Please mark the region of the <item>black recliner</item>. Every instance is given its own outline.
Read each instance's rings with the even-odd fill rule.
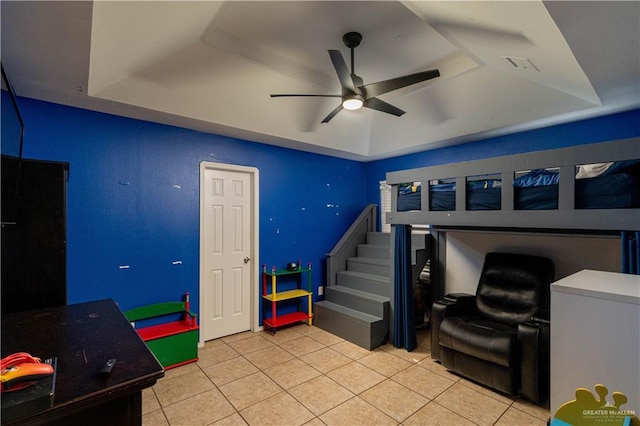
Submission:
[[[548,406],[549,388],[549,309],[550,285],[554,277],[554,266],[551,260],[543,257],[510,253],[493,253],[486,254],[475,296],[466,294],[451,294],[433,304],[432,311],[431,350],[432,358],[440,362],[449,370],[479,383],[511,395],[519,395],[540,405]]]

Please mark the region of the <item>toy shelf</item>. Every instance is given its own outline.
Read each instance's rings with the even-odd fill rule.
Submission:
[[[300,289],[295,289],[297,290],[292,290],[281,292],[274,294],[268,294],[263,296],[265,300],[273,301],[277,301],[293,299],[300,297],[306,296],[310,295],[308,291]]]
[[[311,325],[313,316],[312,311],[311,264],[310,261],[307,268],[301,268],[299,261],[297,269],[278,269],[274,266],[270,271],[263,264],[263,300],[271,303],[271,317],[267,317],[266,308],[263,312],[263,324],[271,329],[274,335],[278,327],[304,321]],[[282,291],[277,291],[277,278],[287,275],[296,275],[296,288]],[[295,312],[278,315],[278,302],[298,299],[298,310]],[[302,286],[302,274],[307,273],[307,285],[305,290]],[[302,311],[302,299],[307,297],[307,311]]]

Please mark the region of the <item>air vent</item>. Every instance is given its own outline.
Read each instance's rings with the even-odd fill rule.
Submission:
[[[503,56],[504,59],[517,70],[540,71],[529,59],[525,58],[513,57]]]

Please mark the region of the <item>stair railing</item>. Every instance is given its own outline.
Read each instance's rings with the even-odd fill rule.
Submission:
[[[375,232],[377,229],[377,205],[371,204],[364,209],[330,252],[326,254],[327,258],[326,264],[327,266],[327,286],[332,286],[336,284],[336,274],[347,269],[347,259],[356,256],[358,244],[362,244],[366,243],[367,232]]]

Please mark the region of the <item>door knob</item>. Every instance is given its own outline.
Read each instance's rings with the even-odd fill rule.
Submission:
[[[248,257],[246,257],[244,259],[244,263],[246,264],[250,262],[248,261],[252,260]]]

